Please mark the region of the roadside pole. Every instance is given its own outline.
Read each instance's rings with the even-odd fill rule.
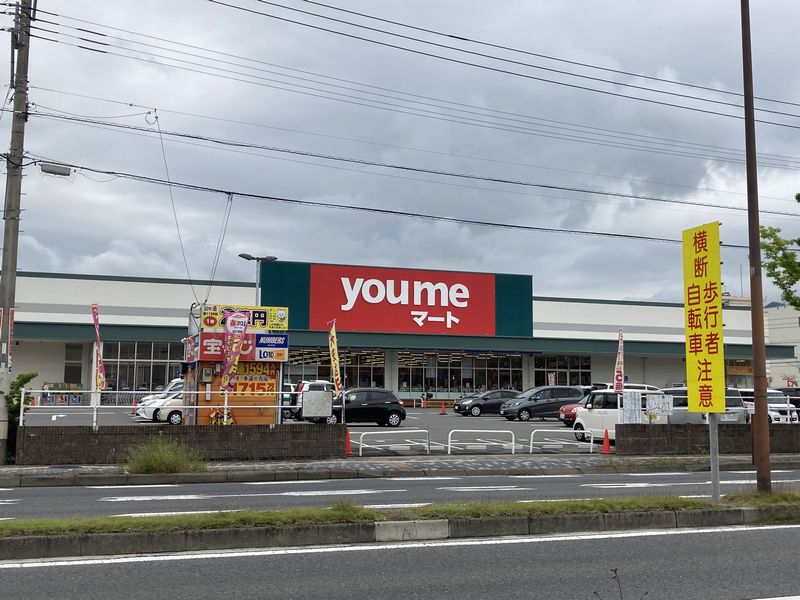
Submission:
[[[8,447],[8,414],[4,398],[10,392],[11,378],[11,363],[10,359],[15,298],[17,259],[20,218],[20,207],[25,127],[28,103],[28,73],[32,0],[22,0],[17,17],[15,30],[12,34],[12,61],[16,50],[16,68],[12,84],[14,92],[13,111],[10,146],[6,161],[7,170],[4,211],[4,236],[0,277],[0,393],[4,394],[0,404],[0,463],[4,463]]]
[[[712,490],[712,500],[715,504],[720,502],[720,493],[719,446],[718,437],[719,413],[712,412],[708,414],[709,439],[710,459],[710,463]]]

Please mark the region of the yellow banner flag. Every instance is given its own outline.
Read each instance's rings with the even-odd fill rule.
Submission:
[[[343,387],[341,378],[339,361],[337,337],[335,319],[331,325],[328,338],[331,363],[331,374],[337,395],[343,391]]]
[[[721,281],[719,222],[715,222],[682,231],[683,257],[687,387],[688,391],[688,411],[693,412],[725,412],[725,383]]]

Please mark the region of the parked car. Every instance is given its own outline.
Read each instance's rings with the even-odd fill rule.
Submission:
[[[708,413],[688,411],[688,390],[685,386],[664,388],[663,393],[671,395],[673,399],[673,414],[668,417],[668,424],[706,424],[708,420]],[[720,414],[720,423],[748,423],[748,413],[744,406],[739,389],[733,388],[726,388],[726,412]]]
[[[344,398],[344,417],[347,423],[373,422],[383,426],[398,427],[406,418],[406,411],[403,403],[393,391],[381,388],[354,388],[345,391],[335,399],[331,416],[323,419],[314,419],[315,422],[333,424],[342,422],[342,398]]]
[[[139,415],[139,408],[149,406],[175,392],[183,389],[184,382],[183,378],[175,378],[170,381],[164,389],[156,393],[147,395],[140,398],[136,403],[137,409],[135,414]]]
[[[490,390],[477,394],[465,397],[454,402],[453,411],[464,416],[470,415],[477,417],[484,413],[489,414],[498,414],[500,410],[501,405],[507,400],[515,397],[519,394],[519,390],[507,389],[502,390]]]
[[[610,441],[615,439],[615,428],[617,423],[622,421],[621,411],[623,406],[624,395],[616,393],[611,389],[593,390],[587,397],[584,405],[577,409],[574,426],[575,436],[578,441],[582,441],[586,439],[585,431],[590,431],[596,439],[604,435],[604,431],[608,431]],[[646,395],[653,393],[662,394],[662,390],[657,388],[653,390],[625,390],[641,392],[643,412],[646,401]],[[666,424],[667,418],[659,415],[652,423]]]
[[[573,427],[575,421],[575,417],[578,408],[585,405],[586,400],[588,397],[588,391],[578,403],[573,403],[562,405],[559,410],[558,418],[566,427]]]
[[[777,388],[773,388],[783,393],[788,398],[790,403],[796,408],[800,408],[800,388],[796,387],[781,387]]]
[[[561,406],[575,402],[584,396],[583,390],[577,387],[563,386],[541,386],[532,388],[503,403],[500,409],[500,414],[510,421],[516,419],[527,421],[534,417],[544,418],[549,417],[557,417]]]
[[[284,383],[282,387],[281,404],[283,406],[288,406],[297,405],[297,393],[296,395],[297,387],[295,384],[288,383]],[[282,420],[287,420],[292,418],[293,412],[291,408],[282,408]]]
[[[622,385],[625,390],[650,391],[657,391],[661,389],[659,387],[647,384],[633,383],[627,383],[627,382]],[[601,382],[599,383],[592,383],[590,387],[593,390],[614,389],[614,383]]]
[[[793,410],[794,406],[788,397],[781,391],[774,389],[767,389],[768,415],[768,419],[770,423],[793,423],[798,422],[798,412]],[[743,403],[749,415],[752,416],[755,411],[755,407],[754,398],[755,392],[753,388],[739,388],[742,397]]]
[[[162,408],[169,402],[173,400],[176,396],[180,397],[182,402],[182,390],[178,391],[175,391],[162,397],[152,399],[138,406],[136,411],[136,415],[144,419],[158,422]]]
[[[171,425],[181,425],[185,419],[186,409],[184,405],[184,399],[182,391],[172,394],[163,400],[153,418],[154,421],[165,422]]]
[[[282,414],[284,419],[290,418],[300,420],[302,419],[303,392],[310,391],[327,391],[334,392],[335,388],[334,384],[325,380],[320,380],[308,381],[305,380],[298,382],[295,394],[290,394],[291,397],[289,405],[292,407]],[[284,412],[288,409],[282,409]]]

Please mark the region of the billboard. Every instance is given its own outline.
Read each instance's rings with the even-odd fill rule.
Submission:
[[[327,330],[331,321],[335,319],[338,331],[396,332],[409,333],[464,335],[495,335],[495,278],[494,274],[433,271],[314,264],[310,270],[309,329]]]
[[[722,310],[719,223],[714,222],[683,231],[682,237],[683,253],[685,332],[686,340],[685,344],[688,397],[688,411],[693,412],[725,412],[725,383]]]
[[[203,305],[201,312],[199,326],[201,331],[224,333],[228,315],[243,313],[249,316],[246,328],[248,332],[283,331],[288,330],[288,308],[284,306],[237,306],[218,304],[220,305]]]

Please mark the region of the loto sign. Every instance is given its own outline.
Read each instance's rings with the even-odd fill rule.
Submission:
[[[463,335],[495,335],[495,276],[490,274],[328,265],[311,265],[310,283],[309,328],[326,331],[334,318],[339,331],[386,332]]]

